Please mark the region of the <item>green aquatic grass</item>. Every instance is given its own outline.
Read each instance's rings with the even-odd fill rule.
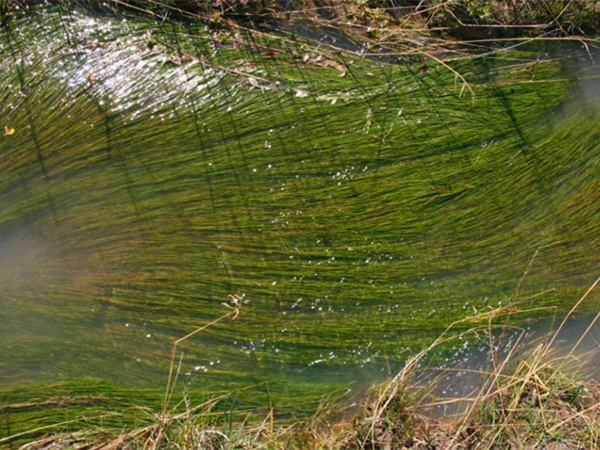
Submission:
[[[540,250],[520,293],[520,301],[552,288],[529,302],[541,317],[567,308],[596,275],[599,126],[594,103],[583,96],[581,85],[558,59],[537,60],[535,49],[453,64],[469,81],[474,97],[446,67],[431,62],[423,73],[420,64],[379,62],[321,48],[309,40],[283,41],[273,36],[214,31],[202,25],[140,22],[47,6],[32,10],[3,29],[0,47],[0,125],[16,131],[0,137],[0,324],[0,375],[8,387],[0,391],[1,403],[27,402],[30,386],[57,382],[65,391],[40,388],[51,398],[89,386],[89,376],[128,390],[160,390],[166,383],[173,340],[222,315],[231,294],[243,299],[242,313],[235,322],[218,324],[184,345],[181,384],[200,391],[231,391],[256,386],[255,406],[268,385],[270,395],[280,411],[292,411],[295,404],[353,384],[358,391],[402,364],[405,357],[426,345],[451,322],[474,310],[509,301],[534,251]],[[5,409],[2,424],[21,422],[20,428],[0,427],[0,436],[62,418],[42,410],[34,421]],[[76,415],[88,409],[62,407]]]

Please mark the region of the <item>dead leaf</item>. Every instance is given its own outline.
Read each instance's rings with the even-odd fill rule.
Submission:
[[[93,83],[94,81],[94,76],[92,71],[89,71],[87,75],[87,78],[88,82]]]
[[[181,57],[181,63],[184,64],[191,63],[189,62],[195,61],[195,58],[192,56],[188,54],[183,54]]]
[[[95,40],[92,44],[92,50],[96,50],[98,48],[103,48],[109,45],[109,42]]]
[[[336,61],[327,59],[325,59],[319,64],[325,67],[329,67],[333,68],[338,71],[341,77],[345,76],[346,74],[346,68],[340,63]]]
[[[338,71],[338,72],[341,77],[345,76],[347,72],[346,67],[342,64],[334,60],[325,58],[320,54],[316,55],[312,55],[308,53],[304,55],[303,60],[304,63],[315,65],[328,68],[332,68]]]
[[[4,135],[7,136],[13,135],[15,133],[15,129],[10,127],[5,127],[4,130]]]
[[[168,61],[172,64],[178,66],[184,65],[196,60],[194,57],[188,54],[185,54],[179,55],[174,54],[170,56]]]

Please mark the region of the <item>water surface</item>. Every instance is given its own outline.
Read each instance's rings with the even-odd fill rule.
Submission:
[[[127,389],[160,390],[165,386],[173,341],[226,313],[232,297],[243,305],[238,320],[221,322],[183,344],[182,382],[192,390],[229,392],[241,388],[270,395],[279,411],[349,386],[358,391],[398,369],[407,356],[423,348],[456,319],[509,301],[534,252],[539,251],[518,296],[526,307],[550,309],[535,313],[540,317],[568,309],[598,275],[600,124],[597,112],[596,73],[580,49],[500,51],[489,57],[452,63],[471,84],[467,90],[448,68],[432,63],[364,59],[350,52],[328,50],[311,40],[282,41],[274,37],[211,30],[203,25],[156,23],[43,7],[11,23],[0,38],[0,126],[15,130],[0,137],[0,371],[6,404],[109,385]],[[32,425],[4,412],[0,436]],[[55,390],[35,391],[52,382]]]

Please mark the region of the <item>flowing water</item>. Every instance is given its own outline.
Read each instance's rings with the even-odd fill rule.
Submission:
[[[469,81],[468,88],[445,66],[431,62],[364,58],[346,48],[338,51],[309,38],[212,30],[204,25],[146,21],[43,6],[1,29],[0,52],[0,239],[0,403],[15,404],[69,395],[80,398],[102,394],[102,400],[15,410],[6,407],[0,415],[0,437],[110,406],[155,404],[166,384],[173,341],[229,312],[232,299],[243,306],[236,321],[224,320],[184,342],[178,388],[198,392],[239,392],[240,405],[274,404],[278,412],[309,410],[322,395],[353,389],[356,393],[397,369],[405,358],[431,342],[454,320],[509,301],[534,252],[538,251],[518,298],[540,318],[566,311],[599,274],[600,228],[600,131],[597,72],[579,46],[541,46],[493,52],[486,57],[457,59],[451,66]]]

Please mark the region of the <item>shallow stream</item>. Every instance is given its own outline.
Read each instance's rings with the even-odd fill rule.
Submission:
[[[541,45],[497,50],[484,57],[455,59],[451,69],[434,62],[364,58],[348,49],[336,50],[309,38],[213,30],[198,24],[157,23],[43,6],[0,30],[0,215],[0,404],[11,405],[64,395],[84,396],[104,393],[104,401],[0,412],[0,437],[103,407],[157,402],[166,384],[173,341],[229,312],[234,303],[242,305],[238,319],[222,321],[184,342],[179,386],[194,392],[239,392],[240,406],[274,404],[278,412],[309,411],[323,394],[357,392],[395,372],[407,357],[430,343],[453,321],[515,299],[515,289],[535,253],[539,251],[517,295],[522,308],[537,310],[522,317],[547,319],[563,314],[600,274],[600,131],[598,71],[580,45]],[[592,295],[587,311],[597,309],[598,298]],[[469,81],[466,87],[452,69]]]

